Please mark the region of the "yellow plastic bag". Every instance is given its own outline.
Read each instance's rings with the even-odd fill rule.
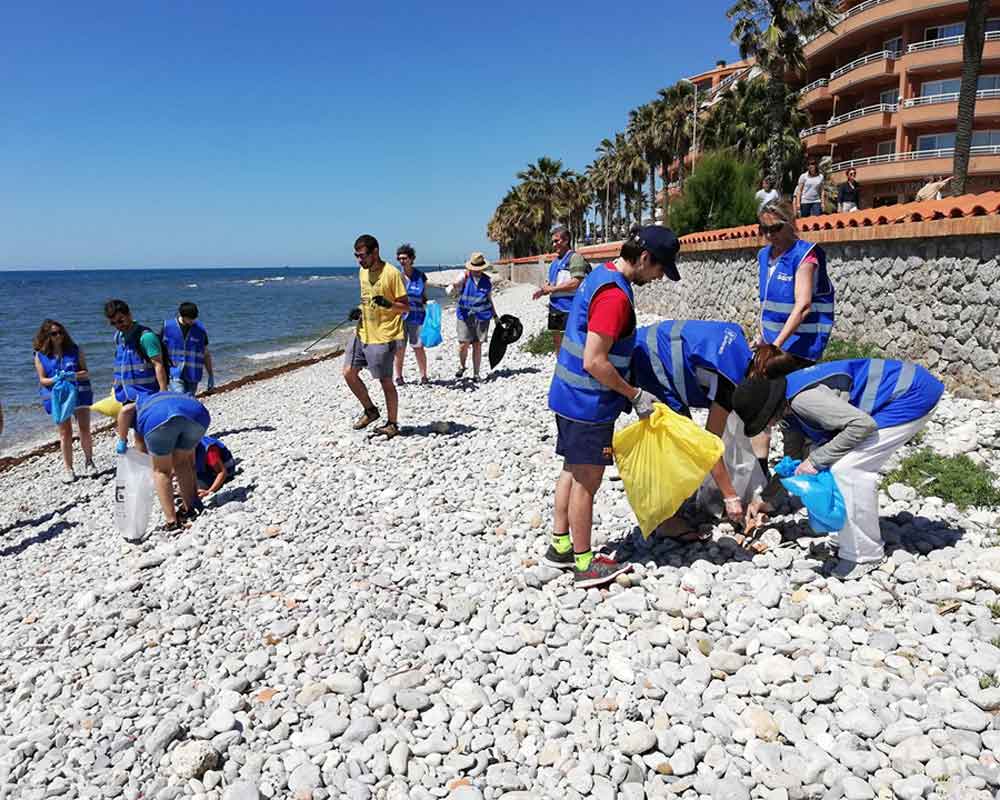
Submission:
[[[654,529],[677,512],[683,502],[697,490],[706,476],[723,454],[722,440],[699,426],[690,419],[675,412],[658,402],[649,418],[635,422],[615,433],[613,440],[614,455],[630,505],[635,513],[644,537],[648,538]]]
[[[112,418],[116,418],[123,405],[115,399],[113,392],[110,396],[98,402],[92,404],[90,407],[93,411]]]

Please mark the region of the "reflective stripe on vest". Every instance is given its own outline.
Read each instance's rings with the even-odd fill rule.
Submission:
[[[207,334],[200,322],[195,321],[186,336],[176,319],[164,320],[163,337],[170,366],[170,375],[195,384],[201,380],[203,373],[205,346]]]
[[[81,370],[79,358],[79,348],[74,348],[58,358],[48,356],[39,351],[35,351],[41,365],[46,378],[53,378],[60,371],[71,373],[75,373]],[[79,397],[92,392],[92,388],[89,378],[79,381],[71,375],[70,380],[76,384]],[[51,387],[40,386],[39,394],[43,399],[49,399],[53,393]]]
[[[406,285],[407,295],[410,307],[410,311],[403,315],[403,319],[413,325],[422,324],[425,318],[425,304],[423,296],[426,289],[427,277],[423,272],[414,268],[412,276],[408,277],[402,272]]]
[[[681,336],[685,323],[681,321],[672,325],[670,332],[671,364],[671,375],[669,379],[663,367],[663,360],[660,356],[658,338],[658,326],[652,325],[647,329],[646,342],[649,354],[650,365],[657,379],[664,388],[670,388],[672,384],[675,391],[685,408],[689,405],[686,382],[684,371],[683,340]]]
[[[563,313],[568,313],[572,306],[572,300],[576,293],[576,289],[553,292],[549,295],[549,307],[554,310]],[[558,273],[567,268],[574,251],[570,249],[564,256],[553,261],[549,268],[548,279],[549,284],[555,286],[558,280]]]
[[[608,359],[612,365],[619,369],[623,369],[629,366],[631,359],[627,356],[609,353]],[[584,347],[581,347],[577,342],[573,341],[564,340],[563,344],[570,353],[583,361],[584,355]]]
[[[471,315],[475,315],[480,321],[492,319],[492,306],[488,296],[492,288],[489,277],[484,275],[479,278],[478,285],[472,278],[466,277],[456,308],[456,314],[459,319],[466,320]]]
[[[114,377],[114,395],[119,402],[134,400],[141,394],[151,394],[160,390],[154,365],[143,357],[139,351],[141,337],[148,329],[140,328],[137,336],[127,339],[120,331],[115,334],[116,350]]]

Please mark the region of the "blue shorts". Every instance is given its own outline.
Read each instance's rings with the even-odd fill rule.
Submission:
[[[169,391],[195,396],[197,392],[198,382],[188,381],[179,377],[171,377],[169,383]]]
[[[566,418],[556,414],[557,434],[556,454],[562,456],[568,465],[595,465],[608,466],[613,464],[612,442],[614,431],[614,423],[584,423]]]
[[[804,202],[800,203],[800,217],[804,218],[812,216],[819,216],[823,215],[822,207],[822,203],[818,201],[814,202]]]
[[[185,417],[177,416],[169,419],[144,435],[144,439],[148,450],[153,456],[169,456],[176,450],[194,450],[206,431],[205,427],[198,423]]]

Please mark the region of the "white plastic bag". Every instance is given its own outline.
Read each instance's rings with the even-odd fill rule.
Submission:
[[[153,499],[152,461],[150,456],[130,448],[126,453],[117,457],[117,466],[115,484],[115,519],[118,530],[127,541],[134,542],[142,541],[146,534],[152,509]]]
[[[742,421],[736,413],[731,413],[723,434],[724,454],[723,458],[736,494],[745,508],[757,491],[765,486],[766,480],[759,463],[753,452],[749,438],[745,435]],[[697,493],[696,500],[698,508],[716,516],[722,516],[724,512],[724,501],[714,479],[711,474],[705,478]]]

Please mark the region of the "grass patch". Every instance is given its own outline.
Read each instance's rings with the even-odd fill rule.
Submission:
[[[1000,637],[996,637],[991,640],[991,645],[995,647],[1000,648]]]
[[[976,464],[965,455],[953,456],[942,456],[927,448],[922,448],[903,459],[899,467],[886,477],[885,485],[897,482],[911,486],[921,494],[938,496],[946,502],[951,502],[961,509],[976,506],[994,507],[1000,505],[1000,491],[994,486],[992,473],[984,467]]]
[[[828,342],[821,360],[826,362],[840,360],[857,359],[883,358],[884,354],[877,346],[853,340],[831,338]]]
[[[985,606],[990,610],[992,618],[1000,618],[1000,601],[996,601]]]
[[[534,355],[542,355],[555,353],[554,336],[553,332],[547,330],[543,330],[529,337],[522,347],[522,350]]]
[[[995,677],[997,676],[990,674],[992,675],[984,675],[980,677],[979,682],[980,689],[986,690],[985,689],[1000,687],[1000,681]]]

